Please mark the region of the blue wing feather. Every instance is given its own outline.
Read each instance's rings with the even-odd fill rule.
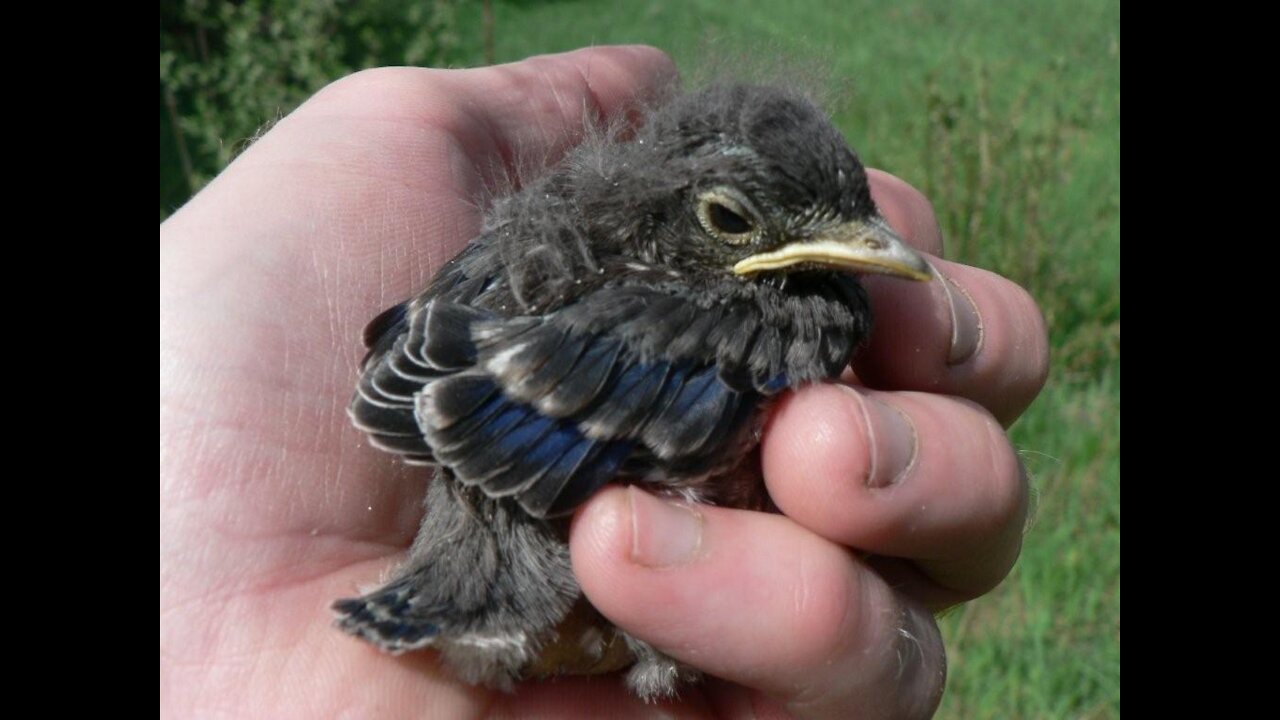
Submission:
[[[752,344],[775,342],[750,312],[717,307],[701,309],[656,293],[622,287],[614,297],[603,291],[548,316],[508,318],[436,299],[409,313],[388,313],[380,325],[400,332],[393,341],[377,340],[383,354],[371,359],[351,413],[380,447],[449,466],[459,480],[494,497],[511,496],[536,517],[567,513],[619,473],[700,472],[722,461],[727,438],[745,425],[763,394],[781,389],[786,377],[759,375],[764,369],[747,360]]]
[[[599,488],[616,476],[624,460],[632,453],[633,445],[630,441],[615,441],[606,443],[593,443],[590,453],[574,466],[570,467],[567,462],[573,458],[566,456],[564,466],[555,468],[529,490],[519,497],[519,502],[530,513],[539,517],[557,516],[570,512]]]

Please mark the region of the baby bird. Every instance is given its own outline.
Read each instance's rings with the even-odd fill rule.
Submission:
[[[436,468],[419,534],[393,580],[364,596],[334,603],[338,627],[391,653],[433,647],[463,680],[504,688],[525,677],[628,670],[628,686],[645,699],[671,696],[697,673],[613,627],[586,603],[570,567],[566,516],[611,480],[697,501],[759,509],[768,502],[755,473],[734,471],[755,445],[768,400],[786,389],[839,377],[870,330],[871,310],[855,273],[879,273],[927,281],[929,266],[893,233],[872,202],[866,170],[822,111],[799,93],[768,86],[720,85],[675,97],[653,111],[632,140],[585,143],[540,178],[492,205],[479,236],[443,268],[422,294],[379,315],[365,331],[369,350],[349,413],[378,448]]]

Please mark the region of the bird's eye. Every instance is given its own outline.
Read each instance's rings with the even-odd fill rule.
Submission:
[[[708,210],[708,218],[714,227],[724,233],[733,234],[741,234],[749,232],[753,227],[747,219],[720,203],[710,203]]]
[[[757,220],[758,216],[748,201],[737,192],[725,187],[720,187],[701,194],[698,199],[698,219],[708,233],[728,244],[739,245],[749,242],[756,234],[759,224]]]

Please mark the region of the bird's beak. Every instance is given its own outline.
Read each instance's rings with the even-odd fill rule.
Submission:
[[[883,274],[920,281],[930,281],[931,272],[923,257],[904,242],[882,218],[874,217],[867,220],[857,220],[844,223],[805,240],[788,243],[773,251],[756,254],[739,261],[732,269],[736,275],[749,275],[765,271],[776,270],[803,263],[809,263],[849,272]]]

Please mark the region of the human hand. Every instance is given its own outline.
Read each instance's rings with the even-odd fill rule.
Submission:
[[[666,57],[644,48],[600,48],[479,71],[388,69],[362,73],[329,86],[280,123],[161,228],[161,713],[223,712],[235,715],[431,715],[647,713],[616,678],[567,678],[523,685],[511,696],[461,684],[439,669],[432,652],[388,657],[330,628],[329,602],[375,580],[414,537],[428,473],[407,468],[366,447],[343,413],[362,353],[353,340],[375,312],[415,293],[480,227],[475,198],[522,155],[554,159],[576,140],[586,113],[611,117],[664,83],[673,71]],[[948,365],[949,347],[973,347],[973,333],[951,343],[951,314],[933,289],[868,282],[880,329],[856,367],[862,380],[890,392],[867,393],[909,417],[919,449],[890,434],[894,410],[862,412],[850,389],[811,387],[782,402],[763,442],[764,475],[784,517],[700,507],[699,540],[693,559],[662,570],[647,569],[632,558],[678,546],[657,542],[644,522],[666,504],[634,491],[610,488],[578,515],[572,544],[578,577],[592,602],[622,627],[672,655],[726,679],[689,690],[679,708],[691,714],[739,714],[743,708],[781,707],[801,716],[928,714],[941,691],[942,648],[928,611],[980,594],[1000,580],[1017,555],[1026,490],[1008,441],[989,413],[1010,422],[1039,389],[1046,368],[1043,326],[1025,293],[989,273],[936,261],[978,305],[983,340],[968,359]],[[942,245],[926,201],[899,182],[881,174],[874,189],[883,213],[916,246],[936,254]],[[888,478],[911,456],[910,469],[890,486],[872,489],[857,477]]]

